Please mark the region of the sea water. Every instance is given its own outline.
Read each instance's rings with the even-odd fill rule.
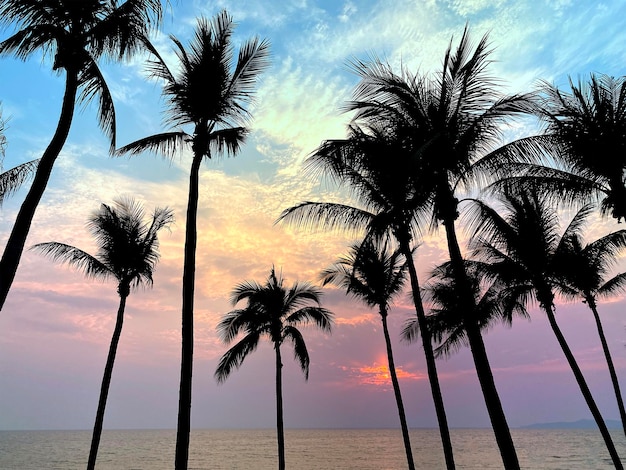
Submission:
[[[335,470],[348,469],[371,470],[391,470],[407,468],[403,444],[400,431],[393,429],[342,429],[300,430],[288,429],[286,433],[286,467],[299,470]],[[530,470],[560,469],[566,470],[614,469],[598,430],[527,430],[513,429],[512,433],[522,468]],[[85,469],[91,437],[91,431],[0,431],[0,470]],[[274,430],[193,430],[191,434],[189,469],[249,469],[260,470],[277,468],[276,434]],[[104,430],[101,440],[96,468],[100,470],[158,470],[172,469],[174,460],[175,430]],[[502,469],[502,464],[492,431],[487,429],[452,429],[451,434],[456,464],[458,469]],[[428,470],[445,469],[438,430],[413,429],[410,434],[416,468]],[[619,454],[626,458],[626,437],[615,429],[612,433]]]

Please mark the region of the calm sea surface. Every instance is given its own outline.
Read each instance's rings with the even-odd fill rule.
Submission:
[[[400,430],[334,430],[286,430],[286,463],[288,468],[300,470],[336,470],[341,469],[378,470],[407,468]],[[592,430],[512,430],[522,469],[542,469],[585,470],[613,468],[599,433]],[[0,469],[7,470],[53,469],[68,470],[85,468],[91,435],[90,431],[0,431]],[[277,469],[275,432],[271,430],[193,430],[191,438],[189,469]],[[148,470],[173,469],[175,432],[171,430],[121,430],[103,432],[97,466],[98,470],[143,469]],[[501,469],[502,465],[492,432],[484,429],[457,429],[451,431],[457,469]],[[414,429],[411,433],[416,468],[434,470],[445,468],[437,430]],[[613,435],[619,453],[626,458],[626,437],[615,430]]]

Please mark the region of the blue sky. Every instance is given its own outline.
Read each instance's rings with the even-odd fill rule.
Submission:
[[[475,41],[487,32],[494,48],[491,70],[507,92],[527,91],[543,79],[563,86],[594,71],[619,76],[626,74],[625,2],[472,0],[466,1],[202,1],[187,1],[173,2],[155,46],[171,61],[170,33],[187,42],[198,15],[211,16],[226,7],[238,24],[235,43],[256,34],[272,43],[272,65],[260,82],[250,139],[239,156],[205,164],[202,171],[196,301],[196,350],[193,421],[195,427],[272,427],[274,422],[273,365],[270,348],[264,345],[223,385],[217,386],[211,375],[225,347],[218,342],[214,328],[221,314],[229,311],[228,294],[235,284],[246,279],[264,280],[272,265],[281,266],[287,281],[316,279],[319,272],[343,253],[351,238],[346,235],[301,232],[273,224],[282,209],[304,200],[339,199],[340,194],[303,176],[301,162],[324,139],[342,137],[349,118],[338,111],[357,82],[346,66],[351,58],[383,57],[395,66],[426,72],[438,70],[451,37],[458,38],[468,23]],[[134,195],[149,208],[167,205],[175,211],[177,223],[161,236],[162,259],[156,273],[154,289],[130,295],[104,426],[114,428],[175,427],[179,373],[180,280],[189,158],[184,154],[170,163],[154,156],[111,159],[91,106],[76,115],[72,130],[35,218],[27,244],[57,240],[89,250],[92,246],[84,224],[92,210],[120,195]],[[0,429],[91,428],[118,299],[113,285],[85,281],[81,275],[27,251],[0,320]],[[306,330],[312,360],[310,381],[306,384],[295,364],[285,360],[285,423],[291,427],[397,427],[393,396],[379,371],[386,361],[379,321],[374,313],[328,288],[324,304],[339,317],[331,338]],[[542,313],[532,309],[533,322],[519,321],[511,329],[495,326],[485,338],[507,416],[512,427],[539,421],[568,421],[590,416]],[[58,120],[64,77],[52,73],[49,59],[35,56],[25,63],[6,57],[0,59],[0,97],[4,118],[9,117],[4,169],[41,155]],[[129,64],[102,64],[114,97],[118,119],[118,145],[162,131],[160,84],[146,80],[142,57]],[[390,316],[410,426],[430,426],[436,424],[420,348],[398,343],[398,331],[411,312],[408,299],[401,297]],[[591,317],[582,304],[559,305],[558,316],[607,418],[617,418]],[[468,352],[463,351],[439,365],[450,424],[454,426],[488,426],[488,419]],[[624,302],[617,299],[601,307],[619,375],[626,374]],[[422,276],[444,255],[445,246],[441,235],[428,236],[417,254]],[[0,209],[0,246],[4,245],[24,192],[19,192]],[[526,123],[515,123],[507,135],[518,136],[537,131]],[[595,236],[617,227],[608,221],[599,221],[589,228]],[[11,29],[0,31],[0,40],[10,35]]]

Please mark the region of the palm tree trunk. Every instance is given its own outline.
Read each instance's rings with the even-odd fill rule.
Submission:
[[[425,355],[428,376],[437,417],[447,470],[454,470],[455,466],[452,446],[446,414],[439,382],[437,372],[430,331],[427,324],[420,291],[419,283],[411,250],[408,241],[399,237],[400,248],[408,263],[409,272],[412,294],[421,335],[423,348]]]
[[[586,296],[586,300],[589,307],[592,310],[601,342],[607,364],[612,382],[621,419],[624,432],[626,435],[626,412],[614,365],[604,333],[603,328],[597,309],[596,303],[592,296]]]
[[[578,385],[597,425],[604,440],[613,463],[617,470],[623,470],[623,466],[615,447],[605,422],[597,406],[584,377],[557,323],[555,318],[553,305],[548,305],[543,307],[547,315],[550,325],[565,356],[569,365],[573,372]]]
[[[519,462],[509,428],[497,390],[481,333],[476,321],[468,315],[464,320],[464,325],[481,389],[504,466],[508,470],[520,470]],[[454,220],[450,218],[443,221],[445,227],[450,259],[455,276],[461,287],[461,293],[467,300],[467,304],[471,311],[474,306],[474,299],[469,290],[465,268],[454,225]]]
[[[281,358],[280,347],[278,343],[275,344],[276,368],[276,401],[277,423],[278,458],[279,462],[279,470],[285,470],[285,449],[284,436],[283,413],[282,382],[282,362]]]
[[[87,470],[94,470],[102,431],[104,415],[105,411],[109,388],[118,345],[123,325],[124,313],[126,301],[128,294],[123,291],[120,295],[120,301],[118,309],[116,322],[109,350],[103,378],[101,388],[95,423],[94,426],[87,468]]]
[[[175,470],[187,470],[191,421],[191,409],[192,379],[194,338],[193,327],[194,292],[195,286],[195,263],[197,239],[197,213],[199,189],[199,171],[202,160],[202,155],[194,155],[191,167],[186,225],[186,234],[184,252],[183,283],[182,288],[182,339],[181,374],[179,394],[179,403],[175,460]]]
[[[35,212],[47,185],[54,164],[65,143],[70,130],[74,112],[76,95],[78,87],[78,72],[67,69],[65,89],[60,117],[54,134],[39,163],[31,186],[21,206],[0,261],[0,311],[2,309],[15,276]]]
[[[414,470],[415,468],[412,452],[408,427],[399,384],[396,372],[387,320],[387,312],[385,308],[381,306],[380,310],[387,353],[388,363],[391,378],[398,410],[408,466],[409,470]]]

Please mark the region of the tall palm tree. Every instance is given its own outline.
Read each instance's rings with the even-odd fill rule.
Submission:
[[[352,67],[361,79],[352,102],[346,108],[355,112],[356,122],[382,121],[390,124],[401,123],[406,143],[410,148],[409,154],[414,161],[414,190],[421,201],[421,209],[432,217],[431,227],[444,226],[451,264],[461,297],[466,306],[465,329],[487,408],[504,464],[507,469],[519,469],[519,463],[504,412],[499,398],[478,324],[472,310],[476,307],[469,278],[466,272],[455,226],[459,213],[457,196],[472,183],[494,177],[515,162],[516,150],[524,146],[495,148],[500,138],[502,124],[515,115],[530,112],[534,107],[529,95],[504,96],[499,92],[498,83],[487,71],[491,52],[486,35],[473,47],[467,27],[454,51],[451,42],[445,55],[441,72],[433,76],[414,74],[403,68],[399,74],[394,72],[390,65],[376,59],[368,63],[354,60]]]
[[[234,307],[241,301],[247,301],[246,307],[234,310],[226,314],[217,326],[221,338],[226,344],[230,344],[241,334],[245,335],[221,357],[214,375],[219,382],[224,382],[233,370],[239,368],[247,356],[256,349],[261,338],[265,335],[271,342],[275,351],[277,431],[279,470],[285,470],[285,459],[282,387],[282,366],[281,347],[286,340],[292,343],[295,357],[308,381],[310,359],[304,339],[298,327],[312,322],[323,331],[330,333],[334,315],[320,305],[321,291],[307,283],[296,283],[290,288],[285,287],[282,276],[277,276],[273,267],[265,284],[261,285],[253,280],[237,285],[230,296]]]
[[[372,122],[361,126],[354,124],[349,127],[349,136],[345,139],[325,141],[306,162],[307,171],[325,176],[336,181],[338,185],[351,191],[354,200],[352,204],[308,201],[284,210],[278,220],[306,228],[318,226],[331,229],[365,232],[366,238],[381,239],[391,236],[397,241],[399,248],[407,263],[413,301],[422,333],[421,337],[425,356],[428,377],[438,422],[447,470],[455,469],[452,445],[429,331],[420,292],[419,281],[413,257],[412,245],[417,238],[424,221],[420,219],[418,210],[420,199],[412,182],[411,175],[415,174],[414,161],[406,155],[407,149],[400,123]]]
[[[626,412],[615,369],[597,307],[597,300],[601,297],[608,297],[624,291],[626,287],[626,273],[620,273],[608,279],[611,268],[615,266],[618,256],[626,247],[626,230],[620,230],[609,234],[587,244],[583,244],[580,234],[576,233],[562,243],[556,262],[557,268],[560,271],[555,288],[568,299],[582,298],[592,312],[607,364],[614,390],[624,431],[626,434]]]
[[[36,209],[44,192],[54,164],[68,136],[73,117],[76,100],[84,104],[95,98],[98,100],[98,123],[111,141],[111,150],[115,148],[115,113],[110,91],[98,66],[98,60],[102,58],[122,60],[145,48],[149,31],[160,22],[162,9],[160,0],[0,0],[0,25],[14,25],[17,31],[11,36],[0,43],[0,55],[11,54],[24,60],[39,50],[53,57],[52,69],[57,72],[65,71],[65,89],[59,120],[54,134],[39,163],[31,186],[20,209],[0,261],[0,311],[3,306],[14,278]]]
[[[572,237],[579,234],[584,221],[592,209],[588,205],[577,212],[560,236],[557,211],[546,203],[546,198],[535,193],[515,193],[503,193],[502,200],[506,212],[504,216],[496,209],[480,201],[475,201],[472,207],[471,228],[473,235],[472,246],[477,256],[487,262],[492,275],[496,276],[506,285],[515,287],[520,303],[535,299],[546,314],[550,325],[564,354],[593,417],[601,433],[615,467],[619,470],[623,467],[605,422],[601,415],[580,368],[556,320],[554,299],[557,279],[561,272],[556,266],[561,252]]]
[[[117,289],[120,299],[114,331],[109,350],[103,377],[87,467],[90,470],[94,469],[101,435],[106,404],[116,353],[123,324],[124,314],[127,299],[132,289],[153,284],[153,273],[159,258],[157,234],[159,230],[169,225],[173,220],[172,212],[165,208],[156,208],[149,222],[144,221],[144,211],[140,204],[130,199],[119,199],[111,206],[104,204],[89,218],[88,227],[97,242],[96,254],[92,255],[78,248],[59,242],[51,242],[36,244],[32,248],[58,262],[66,263],[83,272],[89,278],[117,280]]]
[[[269,42],[255,38],[242,43],[235,62],[232,37],[234,26],[232,18],[225,10],[210,20],[199,18],[192,41],[187,50],[179,40],[172,36],[180,68],[173,73],[161,57],[150,63],[150,71],[152,76],[163,81],[163,93],[168,105],[166,122],[177,129],[138,140],[119,149],[118,154],[128,153],[134,155],[147,151],[160,153],[171,158],[177,151],[189,146],[193,154],[190,171],[185,240],[182,295],[182,358],[175,466],[176,470],[187,469],[190,430],[193,350],[193,311],[195,280],[195,262],[197,239],[197,214],[199,187],[199,172],[202,161],[224,153],[235,155],[240,149],[248,132],[245,125],[251,116],[247,107],[251,103],[260,73],[269,65]],[[189,132],[183,127],[190,127]]]
[[[366,239],[363,243],[353,245],[348,255],[339,259],[336,263],[322,272],[321,277],[324,285],[331,283],[335,284],[345,289],[347,293],[362,301],[369,306],[378,308],[382,323],[388,362],[388,367],[393,387],[400,420],[407,461],[409,470],[415,468],[411,447],[409,432],[399,382],[397,377],[387,319],[391,302],[403,289],[408,265],[400,250],[390,252],[385,245],[381,248],[376,247],[372,241]]]

